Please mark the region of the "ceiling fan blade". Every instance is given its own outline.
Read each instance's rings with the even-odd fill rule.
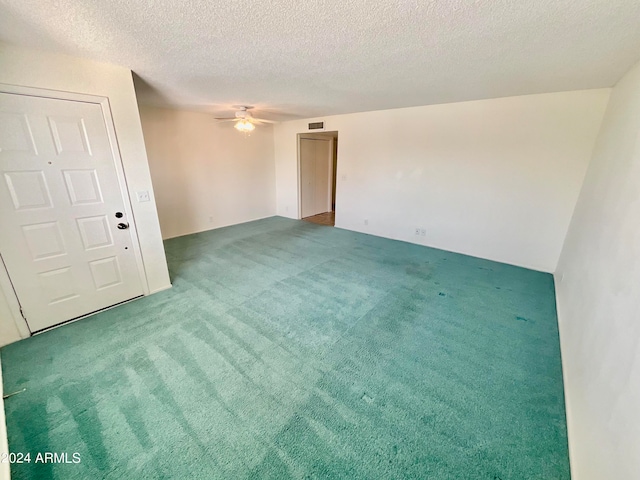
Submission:
[[[227,117],[225,118],[214,118],[217,120],[221,122],[227,122],[240,120],[237,118],[231,118]]]
[[[274,124],[279,122],[263,119],[252,117],[252,119],[251,120],[257,123],[261,123]]]

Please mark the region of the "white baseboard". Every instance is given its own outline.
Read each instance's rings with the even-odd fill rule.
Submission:
[[[2,373],[1,364],[0,367],[0,455],[5,453],[9,453],[6,426],[4,406],[4,402],[2,398],[3,394]],[[0,480],[10,480],[10,468],[9,463],[0,463]]]
[[[152,295],[159,292],[167,290],[171,288],[172,288],[172,284],[169,284],[169,285],[161,287],[150,292],[149,295]]]
[[[207,232],[212,230],[216,230],[221,228],[225,228],[231,226],[239,225],[277,216],[277,214],[270,214],[268,215],[254,218],[246,219],[237,222],[212,226],[203,229],[181,233],[165,237],[163,235],[163,241],[181,237],[184,236]]]

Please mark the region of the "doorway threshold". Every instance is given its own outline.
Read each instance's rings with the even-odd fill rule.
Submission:
[[[335,211],[331,211],[304,218],[302,220],[320,225],[329,226],[335,226]]]

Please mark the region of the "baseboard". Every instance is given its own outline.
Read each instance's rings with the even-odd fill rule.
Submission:
[[[172,288],[172,284],[168,284],[170,285],[164,286],[149,292],[149,295],[154,295],[152,294],[158,293],[162,291],[168,290],[168,289]]]
[[[419,240],[417,241],[413,239],[404,237],[396,237],[385,235],[351,226],[346,226],[336,223],[333,227],[340,229],[387,239],[425,247],[466,256],[503,264],[547,274],[554,274],[552,269],[542,267],[525,263],[516,263],[490,256],[481,256],[476,253],[472,253],[461,250],[446,248],[440,245],[435,245],[431,243]]]
[[[163,241],[181,237],[194,234],[201,233],[228,227],[265,219],[277,216],[276,214],[269,214],[269,215],[248,219],[233,223],[217,225],[206,228],[199,230],[187,232],[165,237],[163,235]]]
[[[0,459],[2,454],[9,453],[6,426],[3,396],[2,369],[0,363]],[[0,463],[0,480],[10,480],[10,467],[9,463]]]

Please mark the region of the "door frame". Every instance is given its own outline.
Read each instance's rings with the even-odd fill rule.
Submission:
[[[100,105],[114,162],[117,178],[124,205],[124,210],[130,226],[129,230],[132,238],[132,247],[144,296],[151,294],[142,256],[136,222],[132,207],[132,203],[118,143],[108,97],[22,86],[5,84],[0,83],[0,93],[5,93],[33,97],[37,97],[89,103]],[[0,293],[4,294],[18,331],[23,338],[30,337],[32,333],[22,313],[20,303],[3,260],[0,251]]]
[[[329,141],[330,151],[329,159],[330,163],[329,168],[328,207],[328,212],[333,210],[332,200],[333,180],[335,173],[333,170],[333,159],[335,138],[332,134],[338,134],[338,131],[330,131],[328,132],[308,132],[298,133],[296,138],[297,156],[297,192],[298,200],[297,219],[302,219],[302,189],[301,178],[300,155],[301,150],[300,147],[302,139],[319,140]],[[317,134],[316,139],[312,136]]]

